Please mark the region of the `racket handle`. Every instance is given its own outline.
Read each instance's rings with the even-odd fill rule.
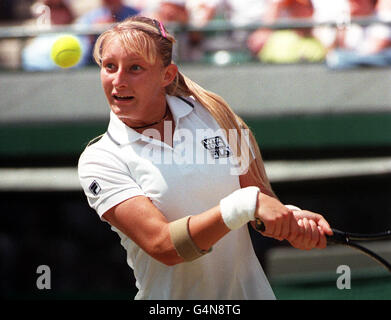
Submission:
[[[328,242],[335,243],[345,244],[349,242],[349,238],[347,237],[347,233],[339,230],[335,229],[332,228],[333,234],[332,236],[326,235],[326,238]]]
[[[264,232],[265,230],[265,226],[263,222],[258,218],[255,218],[255,226],[258,231]]]

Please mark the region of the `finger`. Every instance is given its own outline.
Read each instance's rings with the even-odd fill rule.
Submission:
[[[305,229],[304,224],[302,219],[299,219],[297,222],[298,228],[299,226],[298,232],[299,230],[299,233],[296,239],[297,239],[297,241],[303,242],[305,233]]]
[[[303,238],[303,246],[305,250],[309,250],[310,248],[310,244],[312,236],[312,232],[310,224],[308,219],[306,218],[302,218],[304,231]]]
[[[329,236],[333,235],[333,232],[328,222],[322,217],[318,222],[318,226],[320,226],[325,234],[329,235]]]
[[[308,217],[313,220],[320,226],[321,226],[324,232],[329,235],[333,235],[332,230],[329,224],[325,218],[320,214],[315,213],[308,211],[306,212],[310,215]]]
[[[295,239],[289,241],[294,248],[305,250],[304,243],[303,245],[304,233],[305,233],[303,221],[302,219],[298,219],[296,225],[298,229],[298,231],[297,235]]]
[[[323,230],[320,226],[318,226],[319,234],[320,232],[320,237],[317,247],[319,249],[323,249],[327,247],[327,238],[326,240],[325,234]]]
[[[298,220],[297,222],[295,218],[292,214],[292,216],[290,220],[290,229],[289,234],[287,240],[290,241],[295,241],[298,237],[299,239],[300,233],[300,227],[298,224]]]
[[[290,234],[290,232],[292,220],[296,220],[293,217],[293,213],[290,211],[283,215],[283,216],[281,220],[281,232],[280,237],[283,239],[287,239]]]
[[[309,220],[309,222],[311,229],[311,236],[310,247],[311,249],[317,246],[320,238],[320,236],[319,232],[318,227],[315,221],[311,220]]]
[[[295,211],[294,214],[300,217],[306,217],[315,221],[318,225],[322,227],[323,230],[326,234],[331,235],[333,234],[332,230],[329,224],[325,218],[320,214],[305,210],[301,210],[303,211]]]

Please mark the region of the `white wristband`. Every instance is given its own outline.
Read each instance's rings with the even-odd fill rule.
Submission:
[[[238,189],[220,201],[220,209],[223,220],[229,229],[234,230],[239,228],[250,221],[255,220],[254,215],[257,203],[258,196],[260,189],[254,186]]]

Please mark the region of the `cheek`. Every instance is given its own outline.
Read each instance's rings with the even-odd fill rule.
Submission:
[[[110,93],[111,95],[112,87],[112,82],[108,76],[103,74],[101,74],[101,84],[105,93]]]
[[[150,81],[149,82],[149,86],[150,90],[157,91],[159,91],[164,90],[165,82],[164,77],[160,74],[162,73],[157,73],[159,74],[154,74],[154,76],[150,78],[154,80]]]

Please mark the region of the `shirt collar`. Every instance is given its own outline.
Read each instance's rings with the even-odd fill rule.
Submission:
[[[116,144],[120,145],[132,143],[140,139],[143,139],[144,136],[133,129],[129,127],[124,123],[111,111],[110,114],[110,120],[107,132],[109,136]],[[180,119],[190,114],[193,110],[192,104],[191,102],[187,103],[178,97],[166,95],[166,100],[174,119],[175,124],[176,128]]]

